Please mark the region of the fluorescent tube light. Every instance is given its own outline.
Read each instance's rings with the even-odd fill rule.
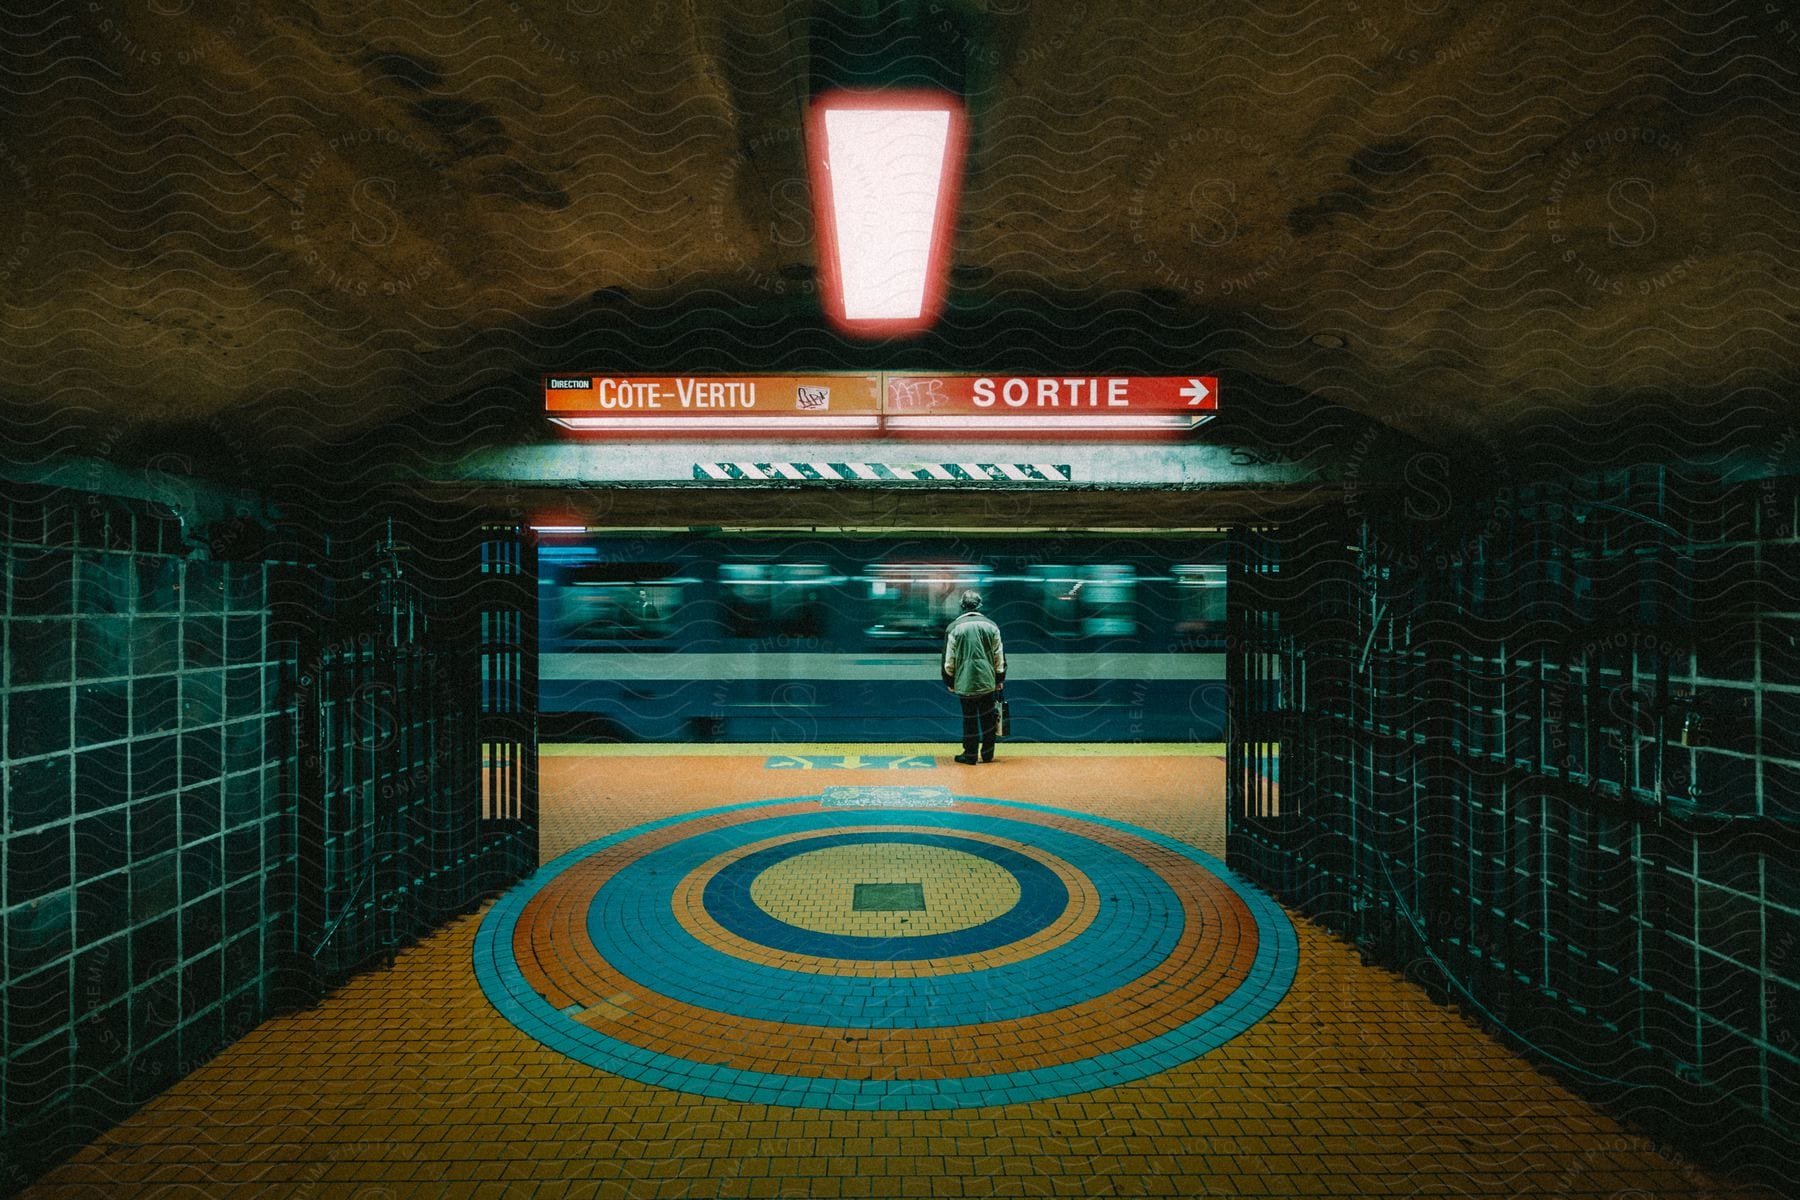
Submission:
[[[962,108],[949,94],[926,91],[831,93],[814,103],[810,125],[815,214],[827,315],[848,330],[879,336],[917,331],[929,326],[940,308],[963,155]]]

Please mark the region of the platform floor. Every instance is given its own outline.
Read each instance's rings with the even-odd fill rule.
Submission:
[[[1208,867],[1223,851],[1223,763],[1216,757],[1146,748],[1004,748],[994,765],[957,766],[942,747],[760,747],[750,754],[589,753],[567,748],[543,758],[543,858],[557,867],[402,954],[395,968],[357,978],[310,1011],[267,1022],[28,1191],[27,1196],[451,1197],[1060,1196],[1752,1196],[1654,1149],[1396,974],[1363,966],[1350,948]],[[959,1087],[981,1104],[949,1108]]]

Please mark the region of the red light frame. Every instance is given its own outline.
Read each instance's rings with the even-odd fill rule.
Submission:
[[[949,261],[966,157],[967,123],[965,107],[955,95],[934,88],[878,90],[833,89],[814,98],[805,117],[805,135],[821,295],[825,316],[836,329],[849,335],[872,339],[911,335],[924,332],[936,323],[945,301]],[[949,117],[920,312],[917,318],[849,319],[844,312],[840,251],[837,244],[830,173],[826,159],[825,114],[829,110],[945,111]]]

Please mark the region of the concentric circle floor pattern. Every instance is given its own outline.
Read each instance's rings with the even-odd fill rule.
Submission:
[[[1300,968],[1276,1009],[1230,1041],[1175,1068],[1098,1090],[988,1108],[805,1110],[727,1100],[594,1068],[540,1042],[501,1016],[472,970],[477,936],[492,903],[401,952],[392,968],[359,975],[312,1008],[269,1019],[26,1191],[26,1200],[161,1200],[166,1197],[601,1200],[755,1200],[759,1197],[1233,1196],[1656,1197],[1770,1200],[1773,1192],[1735,1185],[1660,1151],[1402,976],[1365,965],[1351,946],[1296,917]],[[934,747],[837,748],[649,747],[546,747],[541,838],[548,860],[630,829],[656,829],[615,842],[618,864],[641,858],[644,835],[679,842],[704,807],[902,781],[1080,811],[1106,820],[1069,826],[1095,834],[1147,828],[1220,858],[1225,852],[1225,762],[1193,747],[1007,747],[996,765],[899,770],[890,764]],[[952,986],[1082,937],[1114,894],[1039,845],[967,829],[930,829],[908,814],[900,828],[992,842],[1035,858],[1055,873],[1070,897],[1064,914],[1039,932],[986,954],[915,961],[834,959],[768,947],[730,933],[704,910],[702,885],[731,860],[806,832],[721,848],[673,888],[676,924],[740,960],[809,974],[876,981],[947,973]],[[922,1069],[945,1059],[942,1029],[852,1029],[815,1051],[812,1029],[765,1021],[766,1040],[729,1048],[769,1072],[819,1053],[828,1064],[866,1055],[868,1074],[915,1050]],[[932,889],[962,851],[869,846],[824,853],[930,862],[920,875],[855,875],[854,883],[922,883],[927,916],[947,902]],[[647,1037],[680,1021],[673,1006],[627,1009],[645,993],[623,977],[582,1019],[639,1021],[620,1035]],[[1104,1001],[1020,1020],[1010,1031],[1020,1056],[1080,1022],[1119,1021]],[[803,853],[764,873],[752,894],[806,896],[803,874],[823,859]],[[1189,859],[1151,839],[1134,844],[1167,880]],[[997,915],[983,900],[929,931],[969,928]],[[855,911],[871,921],[913,919],[910,909]],[[798,923],[840,933],[862,930],[810,916]],[[584,928],[589,905],[572,903],[566,919]],[[854,896],[817,904],[841,911]]]
[[[1146,1077],[1202,1055],[1252,1026],[1287,993],[1297,962],[1296,934],[1280,908],[1197,847],[1117,820],[1035,804],[962,796],[926,807],[840,808],[806,796],[712,808],[630,828],[561,856],[489,911],[475,943],[476,975],[493,1005],[518,1028],[575,1060],[641,1081],[722,1099],[798,1107],[883,1110],[957,1108],[1046,1099]]]

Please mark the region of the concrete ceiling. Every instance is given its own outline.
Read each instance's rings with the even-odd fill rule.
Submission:
[[[1800,416],[1800,30],[1765,0],[1723,0],[1691,12],[1653,0],[1316,0],[1175,6],[1128,0],[939,0],[817,8],[768,0],[474,0],[442,6],[351,0],[101,0],[8,15],[0,46],[0,393],[16,448],[80,439],[106,454],[155,429],[227,442],[238,458],[340,438],[458,395],[529,413],[539,370],[693,357],[696,328],[718,365],[771,369],[908,348],[843,349],[817,331],[799,118],[809,87],[851,51],[821,36],[825,18],[963,81],[974,126],[956,257],[958,315],[932,355],[1054,371],[1055,345],[1008,357],[1009,312],[1058,312],[1085,360],[1132,362],[1121,346],[1082,333],[1122,306],[1161,326],[1163,349],[1223,375],[1314,394],[1430,442],[1495,453],[1522,439],[1576,446],[1678,426],[1682,445],[1733,432],[1773,444]]]

